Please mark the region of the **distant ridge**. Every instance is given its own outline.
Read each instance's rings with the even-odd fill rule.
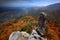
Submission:
[[[5,21],[5,19],[12,19],[12,17],[14,18],[16,18],[22,15],[22,14],[28,14],[28,15],[37,16],[40,14],[40,12],[44,11],[45,12],[48,14],[48,16],[50,16],[51,18],[56,18],[56,19],[59,19],[60,16],[60,3],[51,4],[52,4],[44,7],[0,7],[0,21]],[[13,16],[11,17],[11,16]],[[9,15],[9,16],[8,15]]]

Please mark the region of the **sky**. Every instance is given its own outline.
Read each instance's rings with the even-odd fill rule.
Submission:
[[[60,3],[60,0],[0,0],[0,6],[6,7],[4,6],[9,7],[22,7],[20,6],[25,7],[38,6],[47,6],[51,4],[58,3]]]

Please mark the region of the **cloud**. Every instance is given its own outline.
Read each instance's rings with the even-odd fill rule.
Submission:
[[[14,7],[27,6],[46,6],[51,4],[60,2],[60,0],[0,0],[0,6],[4,6],[8,7],[12,6],[10,7]]]
[[[0,5],[3,6],[27,6],[28,5],[33,6],[37,3],[38,4],[40,2],[36,2],[40,0],[2,0],[1,2],[0,0]]]

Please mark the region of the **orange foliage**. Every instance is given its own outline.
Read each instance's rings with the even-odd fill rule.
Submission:
[[[55,23],[49,22],[51,23],[47,22],[46,26],[48,27],[47,37],[48,39],[49,40],[59,40],[60,39],[58,35],[60,35],[58,29],[58,27],[55,27]],[[50,35],[52,36],[50,37],[48,37]],[[57,25],[57,24],[56,23],[56,25]],[[48,35],[48,34],[49,34],[49,35]]]
[[[27,26],[28,24],[32,26],[36,26],[38,23],[38,18],[35,18],[31,16],[25,16],[23,17],[15,23],[14,24],[14,20],[9,20],[1,24],[0,25],[0,40],[8,40],[10,34],[14,31],[21,30],[22,28]],[[59,26],[57,25],[60,25],[59,23],[53,23],[50,21],[46,23],[46,24],[48,28],[47,37],[48,35],[49,34],[53,35],[52,36],[52,38],[46,37],[49,39],[47,40],[59,40],[58,34],[59,36],[60,34],[59,30],[58,32],[59,28],[58,29]],[[34,29],[34,27],[31,28]],[[57,26],[58,26],[58,27],[57,28]]]
[[[25,16],[23,17],[15,23],[14,24],[14,20],[9,20],[1,24],[0,27],[1,31],[0,29],[0,40],[8,40],[10,34],[14,31],[21,30],[21,29],[29,24],[33,23],[33,24],[38,22],[31,16]]]

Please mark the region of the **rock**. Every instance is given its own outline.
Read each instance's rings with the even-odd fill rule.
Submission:
[[[42,37],[39,35],[38,34],[34,29],[28,39],[29,40],[47,40],[47,38]]]
[[[23,31],[22,32],[18,31],[15,31],[14,33],[13,31],[9,37],[9,40],[27,40],[30,35],[27,33]]]
[[[21,31],[18,31],[12,32],[10,36],[9,35],[9,40],[47,40],[47,38],[44,38],[37,34],[37,33],[34,29],[31,34],[31,35],[23,31],[19,32]]]

